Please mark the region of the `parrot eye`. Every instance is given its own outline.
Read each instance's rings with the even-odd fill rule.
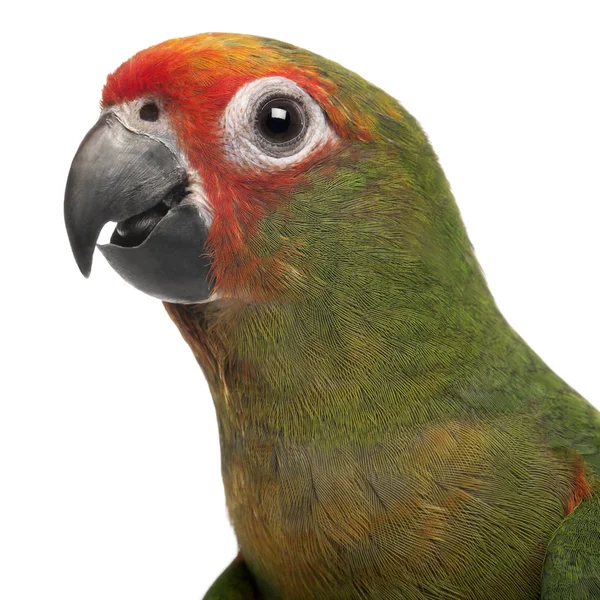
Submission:
[[[139,111],[139,115],[142,120],[147,121],[154,122],[158,120],[159,116],[159,109],[156,103],[152,102],[143,105]]]
[[[287,144],[302,134],[305,128],[305,124],[306,118],[301,108],[292,100],[284,98],[277,98],[266,101],[259,110],[257,116],[257,127],[260,134],[269,142],[276,144]]]
[[[221,121],[224,149],[227,156],[233,161],[260,168],[277,166],[284,167],[302,160],[322,145],[336,138],[319,104],[302,88],[292,80],[282,77],[275,76],[257,79],[243,86],[234,94],[225,110]]]

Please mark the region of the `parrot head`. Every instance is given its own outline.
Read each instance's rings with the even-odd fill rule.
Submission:
[[[282,42],[244,35],[205,34],[165,42],[136,54],[108,77],[103,93],[100,118],[81,143],[73,161],[66,186],[65,221],[74,256],[82,273],[88,277],[100,231],[109,222],[117,223],[109,243],[98,247],[115,270],[133,286],[161,300],[182,304],[204,303],[219,298],[259,301],[313,295],[334,282],[352,281],[354,289],[364,289],[378,269],[408,276],[424,259],[439,276],[455,283],[462,267],[451,266],[454,255],[462,264],[470,249],[443,173],[421,127],[393,98],[340,65]]]

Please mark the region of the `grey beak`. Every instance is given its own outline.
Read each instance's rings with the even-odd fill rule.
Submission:
[[[91,271],[94,248],[102,227],[110,221],[121,221],[152,208],[172,189],[185,180],[186,174],[170,150],[163,144],[147,136],[134,133],[123,126],[113,114],[103,114],[84,138],[73,160],[66,186],[64,212],[66,227],[74,256],[83,276],[88,277]]]
[[[186,194],[187,174],[175,153],[159,140],[129,130],[111,112],[103,115],[85,137],[74,158],[66,185],[64,209],[65,224],[73,253],[82,275],[88,277],[91,271],[94,250],[101,230],[106,223],[113,221],[119,223],[109,243],[99,247],[111,265],[125,280],[142,291],[162,300],[181,303],[204,302],[211,294],[212,286],[209,281],[210,261],[203,248],[208,234],[207,224],[193,205],[182,203]]]

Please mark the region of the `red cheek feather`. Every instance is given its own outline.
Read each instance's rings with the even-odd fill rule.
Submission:
[[[263,220],[268,213],[279,209],[300,185],[309,183],[308,172],[311,165],[319,161],[331,151],[331,146],[326,145],[296,165],[280,169],[269,170],[241,167],[219,157],[206,162],[201,161],[197,163],[214,216],[207,241],[207,246],[213,257],[212,273],[216,290],[225,296],[251,298],[257,301],[267,300],[279,291],[286,266],[284,251],[267,255],[259,255],[251,250]]]

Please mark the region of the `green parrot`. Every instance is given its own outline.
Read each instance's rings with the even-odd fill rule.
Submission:
[[[74,255],[82,273],[88,277],[100,230],[109,220],[117,223],[110,242],[98,248],[124,280],[162,301],[207,378],[216,409],[227,507],[241,553],[209,589],[205,600],[317,600],[392,599],[503,600],[600,598],[600,421],[598,412],[545,365],[503,318],[490,294],[443,171],[420,125],[396,100],[340,65],[282,42],[245,35],[205,34],[165,42],[140,52],[109,75],[103,92],[101,116],[75,154],[65,192],[65,222]]]

